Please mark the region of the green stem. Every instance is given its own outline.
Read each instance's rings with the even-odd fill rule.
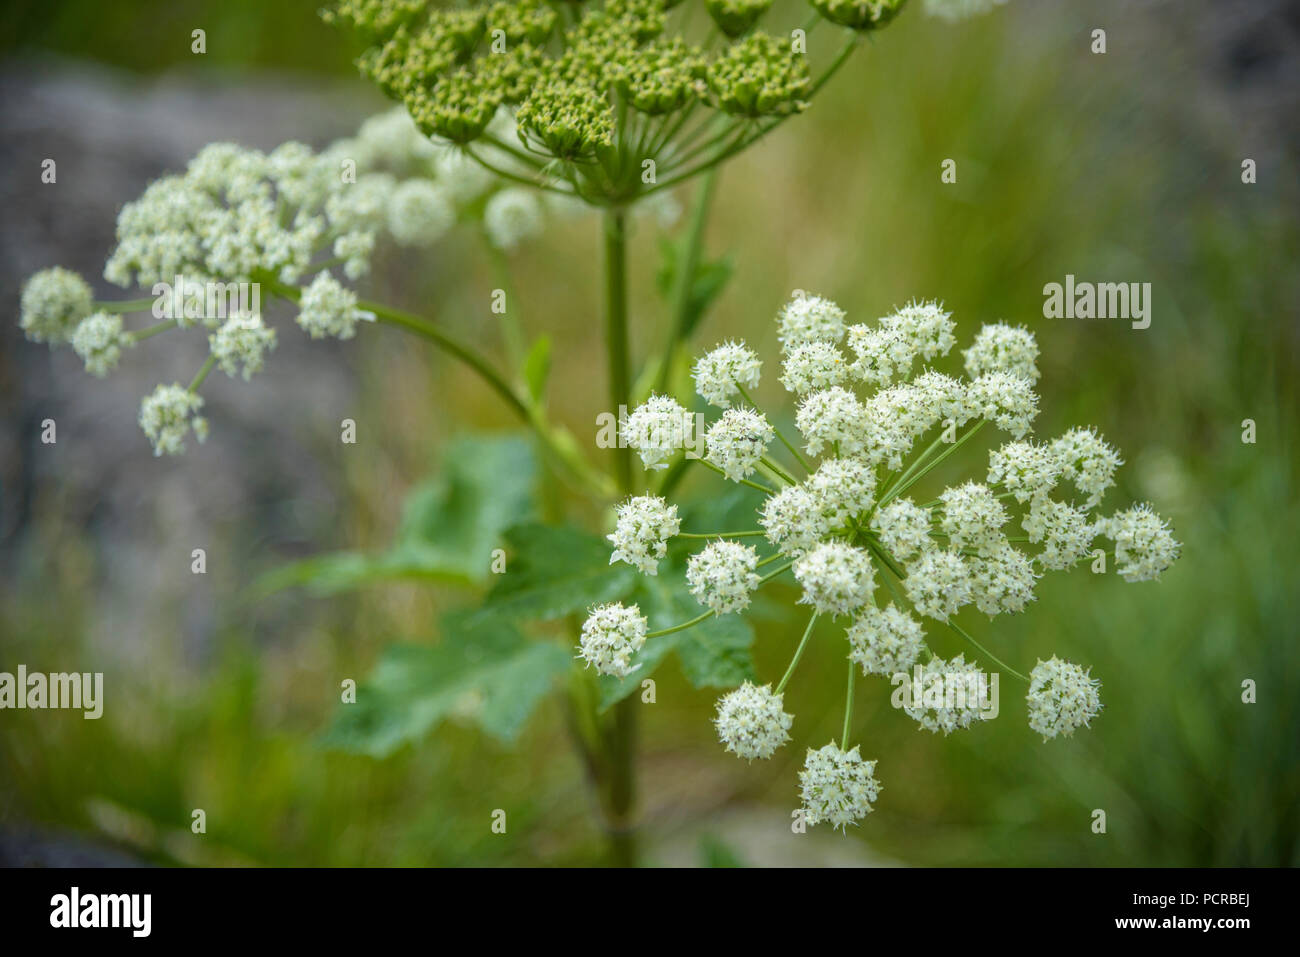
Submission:
[[[685,630],[709,618],[714,617],[716,613],[710,609],[694,618],[671,627],[652,632],[646,634],[646,639],[658,638]]]
[[[111,301],[95,302],[93,307],[94,311],[100,311],[114,314],[135,312],[150,309],[156,301],[154,298],[142,298],[134,300]]]
[[[677,271],[673,292],[673,316],[669,339],[664,350],[656,388],[661,392],[667,390],[677,350],[685,336],[690,317],[690,307],[695,277],[700,257],[704,230],[716,183],[717,171],[710,171],[700,183],[692,209],[686,235],[686,241],[682,257],[676,264]]]
[[[987,420],[982,419],[924,468],[905,481],[901,481],[879,502],[877,507],[883,506],[893,499],[900,495],[953,454],[985,425]]]
[[[781,694],[792,676],[803,654],[818,617],[816,613],[811,616],[802,638],[786,671],[775,690],[775,694]]]
[[[747,479],[739,479],[739,483],[755,489],[770,495],[775,494],[775,490],[769,487]],[[727,477],[724,471],[717,466],[703,458],[692,459],[696,461],[725,478]]]
[[[626,212],[619,207],[604,212],[605,279],[606,306],[605,315],[609,403],[613,412],[618,417],[621,408],[627,408],[631,395],[628,332],[627,283],[627,233]],[[616,475],[620,488],[625,492],[631,492],[633,485],[632,449],[616,447]]]
[[[847,751],[848,747],[854,706],[855,664],[851,659],[848,664],[848,673],[844,721],[841,744],[841,751]]]
[[[196,393],[216,363],[216,356],[210,354],[188,387],[190,393]]]
[[[674,538],[691,539],[722,539],[750,537],[760,537],[765,535],[766,533],[760,530],[751,530],[753,531],[731,532],[703,533],[678,533]]]
[[[1030,681],[1027,677],[1007,664],[983,646],[962,628],[951,621],[946,621],[948,627],[966,639],[976,648],[1006,671],[1026,682]]]
[[[154,336],[177,326],[177,320],[171,319],[158,324],[128,333],[127,337],[134,344],[144,341]]]

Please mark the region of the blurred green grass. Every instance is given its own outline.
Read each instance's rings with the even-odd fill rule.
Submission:
[[[1153,38],[1116,47],[1103,63],[1081,50],[1079,13],[1032,16],[1014,8],[955,28],[908,14],[847,66],[815,109],[724,171],[708,249],[733,252],[737,272],[698,344],[738,335],[774,356],[773,314],[795,286],[837,299],[855,319],[869,319],[912,297],[942,297],[958,318],[960,342],[996,318],[1030,325],[1043,348],[1041,435],[1094,423],[1128,459],[1107,505],[1151,498],[1185,543],[1183,558],[1159,584],[1129,585],[1080,570],[1046,579],[1029,614],[993,623],[971,614],[966,626],[1022,670],[1054,652],[1092,666],[1107,706],[1089,734],[1044,744],[1027,728],[1015,679],[1003,680],[1001,720],[947,739],[930,737],[889,707],[887,683],[861,683],[856,736],[886,786],[876,813],[851,836],[896,859],[915,864],[1153,865],[1300,864],[1300,670],[1297,666],[1295,436],[1299,235],[1295,167],[1265,171],[1255,188],[1239,183],[1240,138],[1226,112],[1197,101],[1195,58]],[[555,706],[509,751],[455,726],[381,763],[321,752],[313,741],[332,713],[336,674],[363,675],[387,639],[427,636],[455,594],[403,586],[330,599],[323,619],[270,647],[253,646],[249,621],[232,612],[221,656],[178,686],[140,679],[128,716],[7,715],[0,729],[4,814],[107,835],[158,860],[192,863],[345,864],[581,863],[598,859],[599,835]],[[798,738],[772,762],[746,767],[719,752],[709,726],[713,696],[691,691],[672,667],[659,675],[658,704],[644,714],[643,800],[653,825],[677,826],[663,795],[699,789],[703,817],[724,802],[770,806],[774,828],[789,820],[803,748],[834,736],[841,716],[842,638],[823,627],[787,695]],[[378,547],[387,540],[403,490],[420,478],[456,424],[503,425],[506,420],[459,369],[387,340],[365,351],[365,401],[385,425],[380,459],[346,464],[337,547]],[[553,410],[584,438],[602,402],[595,222],[564,223],[517,261],[526,323],[556,336]],[[47,539],[14,595],[40,587],[40,605],[14,600],[2,611],[6,648],[56,667],[79,658],[84,586],[97,559],[67,528]],[[1041,319],[1041,286],[1065,276],[1153,282],[1153,326]],[[317,49],[313,4],[282,4],[274,15],[306,25],[275,50],[255,47],[271,21],[243,20],[248,64],[339,70],[341,48]],[[662,307],[652,292],[656,253],[647,229],[633,247],[636,347],[646,357],[662,336]],[[469,275],[467,284],[410,291],[455,318],[488,274],[470,250],[455,249],[440,275]],[[759,674],[779,675],[799,634],[797,621],[759,622]],[[69,52],[128,60],[79,41],[56,19],[31,36]],[[486,816],[508,806],[514,840],[494,840]],[[208,810],[207,839],[188,835],[190,809]],[[747,856],[708,841],[705,856],[717,862]],[[957,159],[958,184],[939,183],[941,161]],[[1241,444],[1242,419],[1258,422],[1258,444]],[[1092,809],[1107,810],[1108,834],[1090,832]],[[1258,704],[1241,703],[1241,681],[1258,682]],[[770,373],[758,399],[777,400]],[[938,635],[941,652],[970,651]]]

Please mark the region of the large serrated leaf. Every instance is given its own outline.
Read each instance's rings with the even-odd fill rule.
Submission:
[[[637,573],[627,565],[610,565],[610,546],[604,539],[573,527],[525,523],[511,528],[504,534],[507,547],[506,570],[486,597],[483,608],[474,616],[476,621],[498,618],[505,620],[552,620],[567,614],[585,610],[590,606],[618,599],[629,592],[637,579]]]
[[[571,654],[557,644],[527,640],[516,628],[500,621],[474,629],[463,614],[445,618],[442,639],[438,644],[395,644],[386,649],[372,674],[358,689],[356,703],[341,705],[335,721],[322,740],[326,746],[381,758],[427,733],[451,714],[474,723],[500,742],[511,743],[558,677],[571,666]]]
[[[262,593],[300,585],[325,594],[376,582],[402,580],[427,580],[466,584],[480,583],[488,577],[493,549],[501,547],[503,530],[532,514],[536,467],[530,442],[519,436],[489,436],[467,435],[449,441],[443,457],[444,466],[435,477],[417,486],[407,498],[393,546],[385,553],[369,556],[354,552],[332,553],[291,564],[262,577],[256,588]]]

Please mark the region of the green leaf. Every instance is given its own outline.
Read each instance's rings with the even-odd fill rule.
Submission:
[[[435,477],[418,485],[407,498],[393,547],[381,555],[369,556],[354,552],[333,553],[290,564],[263,577],[255,587],[261,595],[292,586],[306,586],[319,593],[331,593],[376,582],[403,580],[426,580],[470,584],[487,580],[493,550],[501,547],[503,530],[532,513],[536,468],[531,443],[519,436],[467,435],[453,439],[445,448],[443,468]]]
[[[552,344],[549,336],[541,335],[534,342],[524,360],[522,372],[525,381],[534,400],[540,402],[544,394],[551,367],[551,354]]]
[[[341,705],[334,722],[322,739],[326,746],[381,758],[426,734],[447,717],[456,716],[473,722],[494,738],[504,743],[512,743],[542,698],[550,691],[557,677],[567,671],[572,663],[569,651],[553,643],[527,640],[515,627],[498,621],[478,628],[470,627],[465,615],[458,613],[444,618],[442,640],[436,644],[396,644],[386,649],[372,674],[358,689],[356,703]]]
[[[690,337],[709,308],[721,293],[734,272],[734,265],[729,255],[715,260],[698,262],[690,289],[682,330],[683,342]],[[672,239],[664,237],[660,242],[661,262],[656,278],[657,287],[664,297],[671,297],[675,288],[678,270],[684,257],[687,237]]]
[[[610,565],[610,546],[604,539],[571,526],[551,526],[538,523],[524,523],[511,528],[504,534],[507,550],[506,569],[486,598],[482,609],[474,615],[474,620],[551,620],[594,605],[618,599],[630,591],[639,576],[629,565]]]

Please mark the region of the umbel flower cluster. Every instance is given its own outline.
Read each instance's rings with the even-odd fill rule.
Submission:
[[[58,266],[30,276],[21,293],[21,326],[29,339],[55,346],[70,345],[92,375],[104,377],[114,370],[125,353],[151,336],[176,328],[207,336],[210,357],[188,385],[162,384],[142,402],[139,421],[157,455],[181,453],[191,430],[200,441],[208,434],[199,387],[212,368],[246,379],[262,369],[278,335],[261,316],[263,291],[297,305],[297,323],[310,338],[352,338],[359,321],[375,319],[349,285],[368,274],[377,242],[384,238],[399,245],[425,247],[437,242],[460,222],[477,224],[489,246],[506,251],[542,231],[546,214],[537,194],[485,170],[455,151],[424,136],[401,108],[367,120],[355,137],[338,141],[320,153],[293,141],[267,153],[226,143],[207,145],[182,172],[153,182],[139,198],[123,206],[117,222],[117,242],[103,273],[112,284],[151,291],[151,298],[97,303],[85,279]],[[129,330],[123,316],[150,312],[159,322]],[[513,135],[513,119],[504,111],[492,123],[502,136]]]
[[[1100,712],[1098,683],[1084,667],[1053,657],[1023,675],[995,657],[954,619],[967,605],[992,618],[1025,610],[1040,576],[1089,561],[1094,571],[1104,570],[1107,557],[1126,582],[1156,580],[1177,558],[1180,545],[1148,504],[1102,514],[1099,509],[1122,459],[1094,429],[1076,427],[1048,440],[1034,438],[1038,346],[1029,330],[1002,323],[985,325],[962,353],[965,376],[952,376],[931,367],[955,348],[954,321],[936,302],[913,302],[872,323],[851,323],[836,303],[798,290],[778,315],[781,385],[794,396],[798,442],[782,434],[750,397],[760,381],[762,362],[743,342],[725,342],[697,360],[693,377],[699,397],[721,412],[706,431],[703,466],[764,493],[753,528],[734,531],[682,530],[676,507],[655,493],[634,497],[618,507],[612,559],[654,576],[673,538],[706,542],[687,562],[687,582],[703,609],[698,618],[654,633],[637,607],[611,604],[594,609],[583,630],[579,655],[604,675],[626,676],[638,667],[637,652],[650,641],[717,615],[743,613],[757,588],[790,571],[810,616],[786,674],[775,685],[746,683],[719,699],[715,725],[724,748],[745,759],[768,758],[791,737],[783,694],[819,617],[842,626],[849,676],[843,740],[809,752],[799,781],[806,821],[845,826],[869,813],[880,789],[874,766],[849,742],[855,671],[892,680],[904,676],[903,710],[926,731],[951,733],[987,718],[992,675],[961,653],[945,660],[933,648],[930,630],[948,628],[1005,671],[1027,683],[1028,725],[1045,739],[1070,736]],[[682,452],[694,416],[670,396],[656,395],[627,415],[621,435],[650,471],[666,468]],[[988,428],[1005,434],[974,474],[924,502],[909,494],[917,483]]]
[[[370,44],[359,60],[360,69],[391,97],[401,101],[424,132],[463,146],[465,155],[486,166],[495,166],[485,151],[506,151],[528,171],[520,178],[597,205],[620,205],[689,177],[741,151],[785,118],[802,111],[865,33],[884,27],[901,9],[906,0],[813,0],[814,14],[802,24],[765,31],[759,25],[769,16],[772,0],[611,0],[571,3],[519,0],[448,7],[430,0],[341,0],[325,12],[325,19],[353,28]],[[490,125],[502,106],[517,111],[517,137],[504,137]],[[825,50],[826,69],[815,78],[808,58]],[[823,43],[826,30],[844,35]],[[817,36],[812,32],[823,20],[829,25]]]

